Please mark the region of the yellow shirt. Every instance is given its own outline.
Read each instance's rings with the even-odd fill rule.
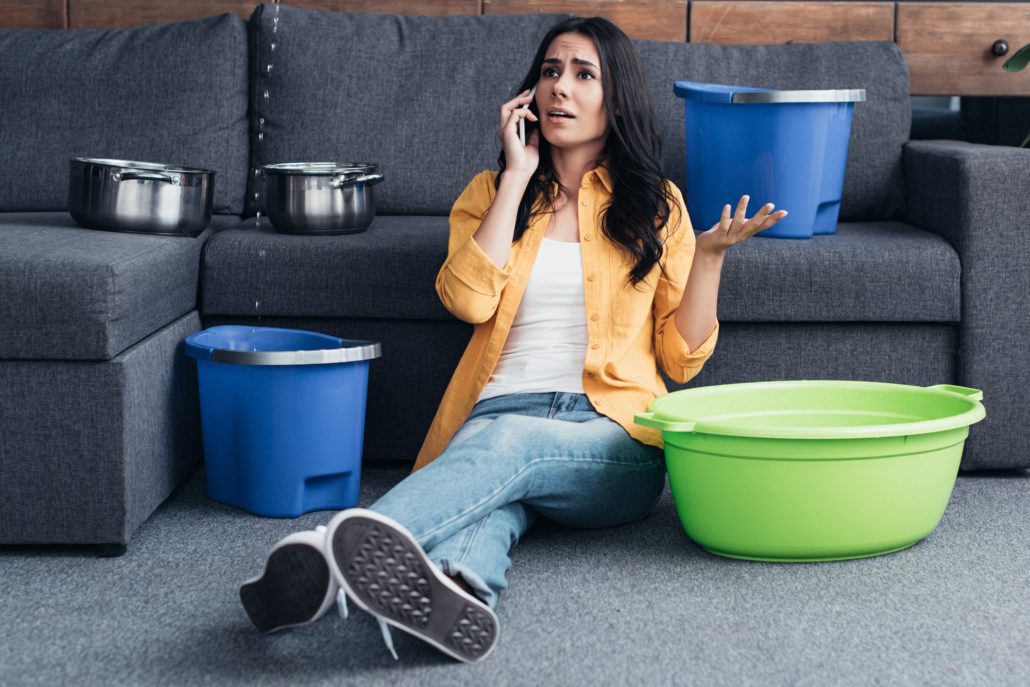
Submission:
[[[656,265],[635,290],[627,281],[636,260],[618,244],[611,242],[601,231],[602,212],[611,199],[612,183],[607,169],[602,165],[585,174],[579,191],[578,212],[588,332],[588,345],[582,379],[584,390],[596,410],[618,423],[637,441],[662,447],[660,431],[634,424],[633,414],[644,411],[651,400],[668,392],[657,368],[658,363],[670,378],[681,384],[696,376],[715,348],[719,325],[696,351],[690,351],[673,321],[684,290],[694,254],[695,239],[681,193],[673,183],[666,182],[679,206],[679,228],[662,228],[664,276]],[[448,256],[437,276],[436,290],[444,306],[457,318],[475,325],[473,335],[451,379],[414,465],[416,471],[438,457],[465,421],[495,368],[513,321],[550,218],[547,213],[532,220],[520,240],[513,244],[505,268],[498,268],[472,238],[494,200],[496,171],[484,171],[474,177],[451,210]]]

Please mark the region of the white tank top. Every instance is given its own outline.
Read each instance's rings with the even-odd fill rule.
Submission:
[[[580,242],[565,242],[544,238],[507,338],[494,371],[478,400],[514,393],[557,392],[584,393],[582,378],[588,341],[581,250]]]

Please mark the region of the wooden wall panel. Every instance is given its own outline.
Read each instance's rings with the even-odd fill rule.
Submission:
[[[249,17],[258,3],[253,0],[178,0],[174,2],[147,0],[68,0],[70,7],[70,26],[78,28],[111,27],[124,27],[181,21],[220,14],[226,12],[235,12],[245,19]],[[480,14],[481,0],[291,0],[287,5],[316,10],[385,13],[419,15]]]
[[[67,27],[66,0],[0,0],[0,28],[47,28],[58,29]]]
[[[687,25],[687,0],[483,0],[483,14],[501,14],[566,12],[581,16],[601,16],[615,23],[632,38],[673,41],[685,41]]]
[[[788,42],[821,42],[847,40],[883,40],[890,41],[894,39],[894,3],[886,2],[707,1],[691,2],[689,41],[701,43],[736,44],[780,44]]]
[[[1030,42],[1030,5],[1023,3],[963,3],[899,3],[897,40],[910,66],[911,93],[935,95],[1030,95],[1030,69],[1015,73],[1004,72],[1002,65],[1016,50]],[[991,47],[997,39],[1005,39],[1011,48],[1006,56],[992,55]]]

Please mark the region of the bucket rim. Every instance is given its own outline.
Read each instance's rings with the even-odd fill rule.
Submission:
[[[317,332],[296,329],[237,325],[219,325],[193,333],[186,338],[184,347],[186,355],[200,360],[237,365],[260,366],[316,365],[359,362],[381,357],[381,344],[377,342],[345,339]],[[325,346],[315,349],[277,350],[272,351],[231,349],[205,339],[216,338],[219,333],[244,335],[260,333],[264,331],[273,331],[278,334],[291,334],[319,341]]]
[[[778,104],[801,103],[845,103],[864,102],[866,98],[865,88],[849,89],[775,89],[704,82],[682,81],[674,81],[674,95],[685,100],[711,103],[734,104]]]

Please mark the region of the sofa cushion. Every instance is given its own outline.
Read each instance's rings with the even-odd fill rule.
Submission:
[[[227,14],[200,20],[128,29],[0,30],[0,119],[0,211],[51,211],[68,209],[69,160],[74,157],[112,158],[176,164],[215,170],[214,212],[241,213],[248,165],[246,43],[245,23],[235,15]]]
[[[436,274],[447,256],[448,218],[440,216],[377,216],[367,232],[337,236],[298,236],[277,234],[263,218],[258,227],[253,219],[242,222],[242,228],[222,231],[211,238],[205,248],[202,263],[202,315],[270,315],[300,317],[353,317],[444,320],[453,319],[438,299],[434,286]]]
[[[376,188],[378,211],[391,214],[445,214],[472,176],[485,167],[495,166],[500,149],[496,134],[499,106],[511,97],[528,70],[538,42],[565,15],[535,14],[508,16],[399,16],[323,12],[267,4],[258,6],[249,23],[254,70],[251,84],[253,165],[295,161],[377,162],[386,180]],[[263,206],[263,181],[251,174],[247,202],[248,215]]]
[[[368,231],[354,235],[309,237],[276,234],[263,219],[259,228],[249,219],[244,228],[221,231],[205,244],[202,272],[203,315],[217,315],[407,319],[453,319],[439,301],[434,289],[436,275],[447,254],[448,226],[445,216],[378,216]],[[835,235],[821,235],[804,241],[755,237],[730,251],[726,258],[720,291],[719,316],[725,321],[756,322],[958,322],[960,317],[960,263],[953,248],[938,236],[899,222],[842,223]]]
[[[730,250],[725,259],[719,298],[719,315],[722,320],[745,322],[935,322],[958,323],[961,319],[961,265],[958,255],[949,243],[937,235],[899,222],[839,223],[836,235],[821,235],[805,240],[754,237]]]
[[[839,221],[892,219],[900,217],[905,196],[901,146],[908,140],[911,121],[908,70],[898,46],[892,42],[845,42],[818,44],[769,45],[717,45],[637,41],[658,118],[663,147],[663,165],[666,176],[685,189],[685,129],[683,100],[673,94],[673,80],[686,80],[781,89],[866,89],[866,101],[855,104]],[[733,203],[738,199],[728,198],[724,202]]]
[[[107,232],[78,228],[66,213],[0,213],[0,328],[0,359],[108,360],[196,307],[201,244],[213,232],[211,228],[196,238]],[[238,218],[215,217],[212,224],[238,223]]]

